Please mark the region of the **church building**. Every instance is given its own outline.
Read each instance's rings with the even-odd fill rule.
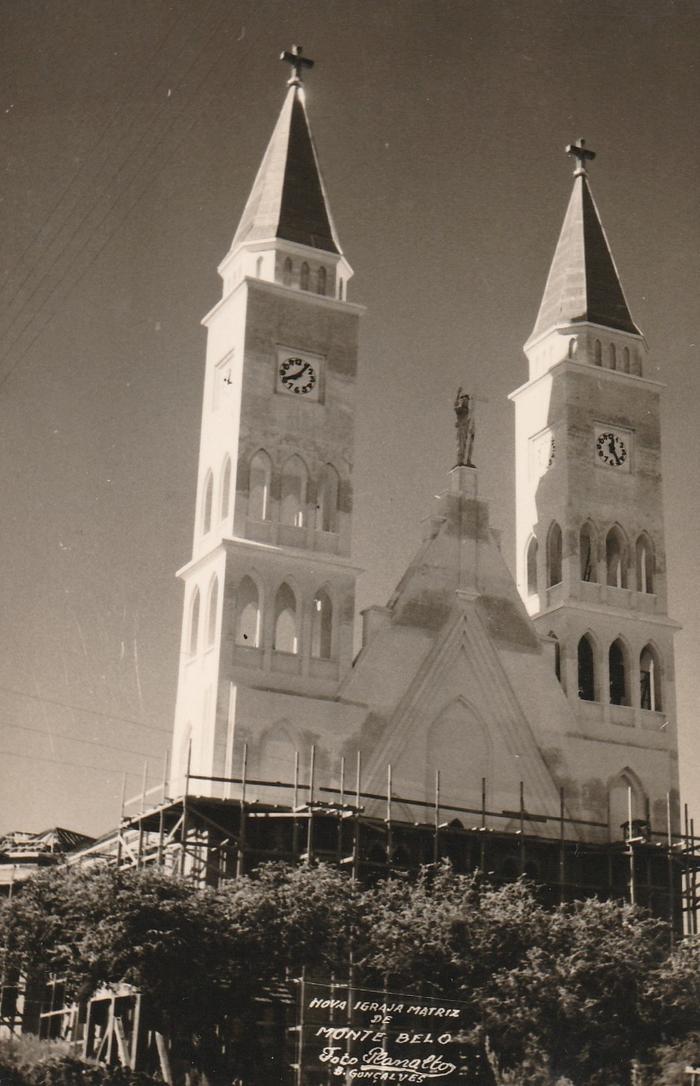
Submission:
[[[360,307],[349,299],[350,268],[336,232],[305,107],[302,73],[307,59],[295,48],[287,95],[229,250],[219,266],[223,295],[204,320],[208,332],[192,560],[181,570],[185,593],[171,792],[235,799],[244,780],[247,802],[290,805],[289,785],[306,798],[342,799],[359,788],[364,811],[384,814],[385,796],[394,819],[424,823],[437,802],[445,819],[467,824],[483,808],[501,830],[533,829],[530,813],[540,812],[537,835],[595,842],[618,841],[629,818],[650,839],[678,831],[678,786],[673,655],[674,622],[667,615],[658,382],[649,378],[647,345],[630,312],[590,186],[584,140],[568,148],[576,166],[572,193],[534,327],[525,345],[528,379],[512,393],[516,417],[517,587],[503,558],[469,457],[452,469],[427,516],[424,540],[388,602],[362,613],[362,648],[353,660],[356,570],[352,563],[353,433]]]

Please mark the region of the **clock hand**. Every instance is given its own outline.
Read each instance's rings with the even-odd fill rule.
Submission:
[[[287,374],[285,380],[296,380],[304,374],[306,367],[303,368],[292,374]]]

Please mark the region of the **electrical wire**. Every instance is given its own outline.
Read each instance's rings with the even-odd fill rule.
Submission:
[[[98,739],[82,738],[58,732],[52,732],[40,728],[36,728],[26,725],[11,723],[6,723],[6,727],[16,730],[20,730],[37,734],[50,741],[59,740],[97,746],[101,748],[129,754],[145,759],[155,758],[158,754],[152,754],[106,743]]]
[[[54,759],[39,755],[32,755],[18,752],[4,751],[0,750],[0,757],[9,757],[43,762],[58,765],[87,769],[93,772],[124,775],[142,779],[142,774],[137,771],[99,766],[65,760]]]
[[[170,729],[160,727],[113,713],[79,706],[58,700],[0,685],[0,691],[13,695],[76,711],[87,715],[91,715],[128,724],[150,730],[170,734]]]

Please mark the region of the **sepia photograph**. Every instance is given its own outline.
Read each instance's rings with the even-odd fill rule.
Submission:
[[[0,412],[2,533],[0,651],[0,1086],[404,1086],[700,1086],[700,729],[700,287],[699,0],[0,0]]]

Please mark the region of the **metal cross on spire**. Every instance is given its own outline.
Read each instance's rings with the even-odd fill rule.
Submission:
[[[574,172],[574,176],[587,176],[587,172],[585,164],[587,160],[593,160],[596,156],[595,152],[585,147],[586,140],[581,137],[577,142],[566,147],[566,153],[571,156],[577,159],[578,164]]]
[[[314,65],[314,61],[303,56],[303,46],[294,44],[291,51],[283,51],[280,56],[280,60],[284,61],[289,64],[293,69],[288,82],[288,86],[301,86],[303,81],[302,78],[302,72],[304,68],[312,68]]]

